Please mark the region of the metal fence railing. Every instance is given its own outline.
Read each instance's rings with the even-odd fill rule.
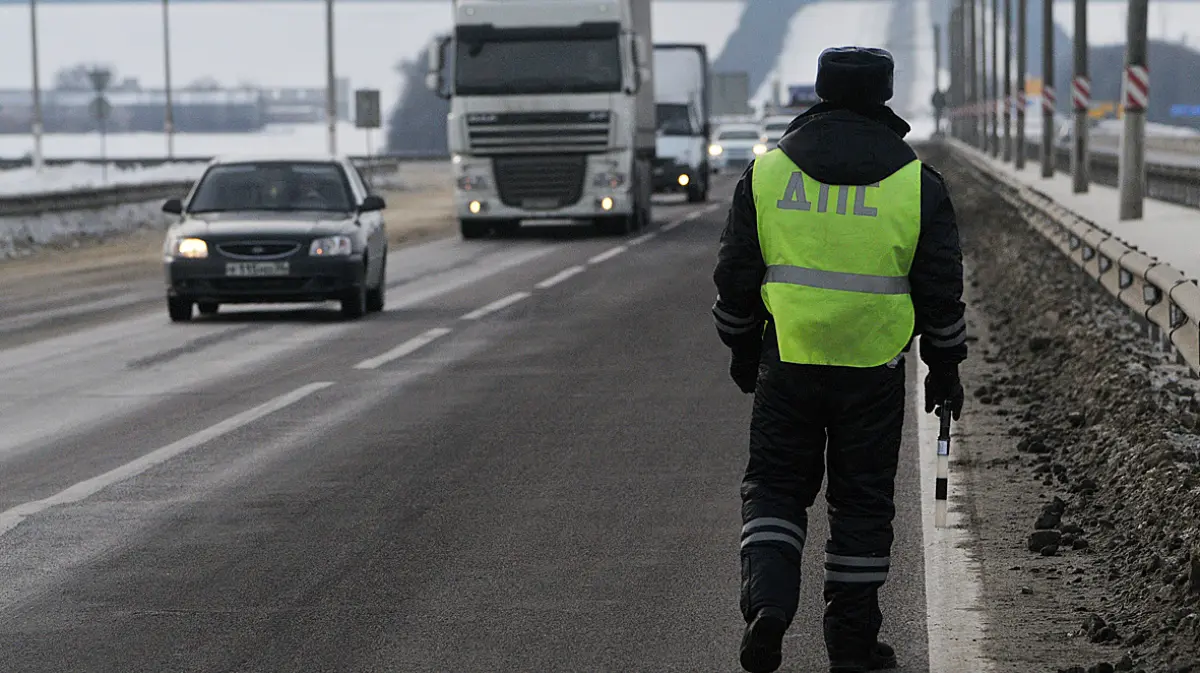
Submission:
[[[954,138],[943,141],[1009,203],[1023,212],[1032,226],[1074,263],[1150,326],[1152,335],[1173,346],[1180,359],[1188,364],[1194,373],[1200,373],[1200,285],[1181,271],[1128,243],[1063,206],[1047,195],[1020,181],[1007,172],[998,170],[976,149]]]

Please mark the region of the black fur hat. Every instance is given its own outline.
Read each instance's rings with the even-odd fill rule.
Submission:
[[[849,105],[882,105],[893,97],[894,60],[891,54],[884,49],[860,47],[828,48],[819,55],[816,92],[822,100]]]

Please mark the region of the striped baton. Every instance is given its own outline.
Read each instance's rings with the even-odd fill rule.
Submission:
[[[935,528],[946,528],[948,485],[948,468],[951,439],[950,434],[952,413],[947,402],[943,402],[939,409],[940,423],[937,450],[937,459],[935,489]]]

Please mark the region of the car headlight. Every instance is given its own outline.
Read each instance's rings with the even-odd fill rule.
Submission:
[[[723,147],[718,144],[714,144],[709,146],[708,153],[709,151],[710,156],[720,156],[723,152]]]
[[[624,185],[627,179],[625,174],[617,172],[603,172],[596,175],[592,184],[596,187],[618,188]]]
[[[175,240],[171,247],[171,256],[192,259],[202,259],[208,257],[208,248],[207,244],[204,240],[197,238],[184,238]]]
[[[349,236],[334,236],[317,239],[313,241],[310,247],[309,256],[344,256],[352,254],[352,242]]]
[[[457,185],[459,190],[468,191],[483,189],[487,188],[489,183],[486,177],[482,176],[461,176],[457,178]]]
[[[753,146],[753,154],[761,156],[767,152],[767,145],[760,143]]]

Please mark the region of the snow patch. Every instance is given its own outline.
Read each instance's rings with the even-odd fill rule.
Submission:
[[[56,213],[47,213],[35,216],[0,217],[0,259],[24,256],[41,247],[51,245],[69,245],[75,247],[86,239],[100,239],[113,235],[125,234],[142,230],[156,230],[165,231],[170,222],[170,218],[161,212],[161,200],[112,206],[90,211],[75,211]]]

